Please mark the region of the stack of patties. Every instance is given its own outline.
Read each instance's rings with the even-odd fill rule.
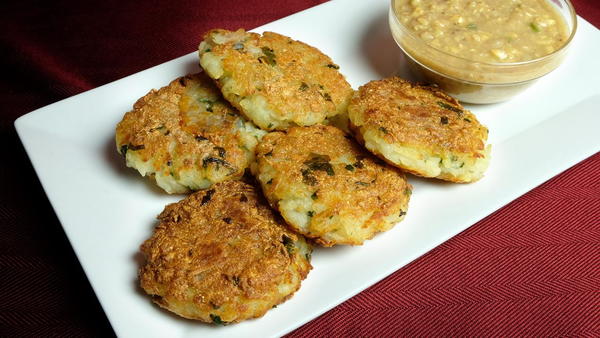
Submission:
[[[217,29],[207,33],[199,47],[201,73],[180,78],[158,91],[153,90],[138,101],[117,126],[116,138],[118,151],[125,157],[127,165],[149,177],[168,193],[193,193],[181,201],[167,206],[158,217],[159,223],[151,237],[141,246],[145,261],[140,270],[141,286],[157,304],[183,317],[221,324],[262,316],[268,310],[292,296],[310,269],[311,243],[327,246],[340,245],[360,245],[377,233],[390,229],[405,217],[412,190],[403,171],[465,183],[480,178],[487,165],[486,129],[453,99],[436,90],[411,85],[398,79],[374,81],[354,92],[333,61],[317,49],[288,37],[269,32],[262,34]],[[245,172],[251,172],[255,178],[239,181]]]
[[[259,157],[254,172],[271,206],[278,211],[291,228],[325,246],[340,244],[361,244],[377,232],[387,230],[403,217],[407,207],[410,188],[403,174],[379,161],[363,150],[349,137],[334,127],[320,125],[337,115],[345,114],[353,91],[332,60],[315,48],[275,33],[266,32],[262,35],[238,31],[213,30],[207,34],[199,47],[200,63],[210,77],[214,79],[225,97],[248,118],[264,129],[282,131],[271,133],[264,137],[257,152]]]

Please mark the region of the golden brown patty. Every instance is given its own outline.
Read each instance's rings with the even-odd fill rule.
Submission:
[[[401,171],[386,164],[368,153],[348,135],[333,126],[316,125],[309,127],[294,127],[285,132],[273,132],[265,136],[257,148],[257,165],[251,168],[260,182],[264,193],[272,206],[278,210],[287,222],[297,231],[325,246],[340,244],[358,245],[373,237],[375,233],[387,230],[403,219],[407,209],[411,188]]]
[[[229,323],[262,316],[266,311],[288,299],[299,287],[311,268],[310,261],[311,248],[302,237],[287,230],[277,218],[265,202],[258,196],[255,188],[240,181],[228,181],[217,184],[209,190],[196,192],[178,203],[168,205],[158,217],[160,222],[151,237],[140,248],[146,260],[139,273],[142,288],[150,295],[156,304],[181,316],[206,322]]]
[[[116,142],[118,151],[125,156],[127,165],[138,170],[142,176],[149,176],[168,193],[183,193],[193,190],[208,188],[213,184],[225,180],[239,178],[254,158],[254,149],[264,132],[246,120],[222,98],[218,89],[207,76],[202,73],[179,78],[157,91],[153,90],[135,103],[133,110],[127,113],[116,129]]]
[[[457,100],[447,95],[435,87],[416,85],[396,77],[376,81],[372,81],[361,87],[354,95],[348,108],[350,127],[359,141],[369,150],[389,163],[419,176],[434,177],[455,182],[471,182],[480,179],[488,166],[490,147],[485,145],[488,133],[487,128],[481,125],[473,114],[461,106]]]
[[[338,66],[327,56],[315,48],[285,36],[270,32],[261,35],[240,30],[234,32],[218,29],[207,33],[199,47],[200,63],[210,77],[216,80],[224,96],[228,100],[262,129],[269,130],[277,129],[281,130],[296,125],[306,126],[323,122],[327,117],[331,117],[345,111],[353,90],[338,70]]]

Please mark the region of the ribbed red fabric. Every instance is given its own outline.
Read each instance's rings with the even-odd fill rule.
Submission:
[[[0,174],[0,336],[109,336],[114,334],[87,281],[49,204],[12,126],[16,118],[32,110],[191,52],[195,49],[203,32],[213,27],[249,29],[324,2],[319,0],[261,1],[178,0],[174,1],[55,1],[39,2],[27,0],[0,3],[0,58],[3,71],[0,80],[0,140],[4,157]],[[600,154],[596,154],[523,196],[384,280],[293,332],[289,337],[338,336],[386,337],[391,336],[600,336]],[[595,0],[574,0],[579,15],[600,27],[600,8]]]

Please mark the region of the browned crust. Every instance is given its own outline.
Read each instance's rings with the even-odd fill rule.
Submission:
[[[123,155],[128,151],[135,151],[142,161],[151,161],[154,172],[176,177],[180,172],[200,168],[204,165],[203,160],[209,158],[220,159],[228,164],[217,168],[223,170],[228,178],[239,178],[249,164],[247,156],[242,147],[243,143],[234,126],[242,116],[223,99],[218,89],[204,73],[200,73],[175,79],[169,85],[157,90],[152,90],[134,104],[133,110],[127,112],[116,128],[116,141],[118,151]],[[206,112],[207,108],[213,111],[209,113],[214,116],[220,123],[207,123],[203,120],[192,120],[189,113],[193,111]],[[198,102],[199,97],[210,103]],[[207,164],[213,165],[212,161]]]
[[[253,187],[240,181],[227,181],[215,185],[212,189],[196,192],[179,202],[168,205],[158,217],[159,223],[152,236],[140,246],[146,261],[139,273],[141,286],[148,294],[153,295],[156,303],[184,317],[210,322],[217,316],[224,322],[234,322],[263,315],[266,311],[290,297],[300,286],[300,280],[304,279],[311,268],[308,258],[298,250],[294,251],[286,247],[286,237],[295,243],[305,241],[302,237],[291,232],[281,225],[267,204],[262,201]],[[278,286],[284,283],[293,284],[292,292],[282,295],[278,292]]]
[[[254,95],[261,95],[267,100],[270,109],[276,113],[278,119],[288,121],[274,127],[259,126],[264,129],[284,129],[292,125],[307,125],[317,117],[319,123],[326,118],[345,111],[352,92],[352,88],[338,70],[338,66],[326,55],[316,48],[283,35],[267,31],[262,35],[241,30],[235,32],[219,29],[208,31],[204,38],[209,44],[211,53],[222,57],[224,77],[235,80],[237,97],[223,93],[240,111],[245,112],[244,108],[237,104],[237,99]],[[244,39],[237,39],[218,44],[214,40],[214,35],[242,35]],[[271,49],[274,58],[268,58],[262,50]],[[216,79],[218,84],[222,85],[222,79]]]
[[[314,238],[316,242],[324,246],[331,246],[335,244],[345,244],[358,245],[371,238],[378,232],[387,230],[393,226],[383,219],[392,215],[406,212],[412,187],[406,180],[405,175],[397,169],[389,166],[367,152],[347,134],[332,126],[316,125],[309,127],[294,127],[285,132],[273,132],[265,136],[257,148],[257,161],[259,169],[267,165],[274,168],[277,173],[271,182],[260,182],[264,193],[274,208],[278,208],[278,203],[287,193],[290,186],[301,185],[305,189],[316,193],[316,202],[327,205],[327,209],[314,215],[311,219],[308,232],[304,232],[295,224],[289,224],[296,230],[308,237]],[[369,212],[374,212],[371,217],[357,227],[370,230],[366,237],[356,238],[349,237],[343,240],[333,241],[327,239],[326,235],[340,225],[328,223],[330,218],[340,216],[352,219],[357,219]],[[334,176],[323,170],[311,170],[310,174],[315,180],[306,184],[306,163],[316,154],[328,157]],[[348,168],[346,163],[339,162],[339,158],[348,158],[352,164]]]
[[[378,130],[387,143],[398,144],[419,149],[433,154],[456,153],[467,154],[472,157],[483,157],[488,132],[486,128],[480,124],[475,116],[459,104],[459,102],[436,87],[414,84],[396,77],[372,81],[360,87],[351,100],[348,110],[351,118],[351,126],[354,131],[361,134],[368,130]],[[359,121],[355,116],[360,115]]]

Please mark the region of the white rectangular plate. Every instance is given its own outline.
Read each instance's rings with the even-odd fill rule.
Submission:
[[[501,104],[469,107],[490,130],[490,141],[493,145],[491,165],[485,177],[475,184],[463,185],[437,184],[433,181],[410,177],[414,192],[405,221],[360,247],[339,247],[316,250],[313,255],[313,269],[296,295],[289,301],[270,311],[262,318],[224,327],[214,327],[179,318],[151,304],[137,287],[138,247],[152,233],[156,216],[166,204],[178,200],[181,196],[166,196],[132,170],[125,168],[115,149],[114,128],[136,100],[151,89],[162,87],[178,76],[197,71],[197,55],[193,53],[32,112],[18,119],[15,125],[48,197],[114,329],[119,336],[162,337],[207,336],[224,337],[281,335],[312,319],[397,270],[529,190],[599,150],[600,90],[597,80],[600,76],[600,33],[583,19],[579,19],[579,30],[567,60],[560,68],[511,101]],[[387,24],[388,1],[335,0],[261,27],[256,31],[275,31],[316,46],[334,59],[355,89],[369,81],[397,73],[404,74],[399,51],[390,35]]]

